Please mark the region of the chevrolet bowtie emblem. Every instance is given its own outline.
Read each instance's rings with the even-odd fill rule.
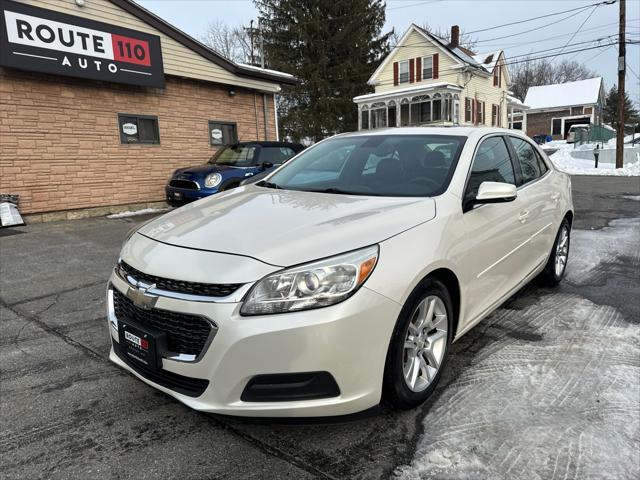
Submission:
[[[129,287],[126,295],[133,301],[134,305],[144,309],[150,309],[154,307],[159,296],[153,295],[147,292],[157,286],[154,284],[150,285],[139,283],[135,287],[133,286]]]

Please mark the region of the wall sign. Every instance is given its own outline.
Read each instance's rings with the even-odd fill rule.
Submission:
[[[164,75],[160,42],[160,37],[141,32],[6,0],[0,0],[0,65],[26,70],[61,75],[153,87],[164,87]]]
[[[122,125],[122,132],[128,135],[133,135],[137,134],[138,129],[136,124],[130,123],[126,123]]]

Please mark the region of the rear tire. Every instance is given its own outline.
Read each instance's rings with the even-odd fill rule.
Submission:
[[[385,367],[383,390],[384,399],[395,407],[401,409],[410,409],[423,403],[434,391],[445,367],[449,349],[453,335],[453,310],[451,298],[444,284],[437,280],[427,278],[413,291],[402,309],[392,335]]]
[[[557,286],[565,275],[569,254],[571,227],[566,217],[562,222],[559,229],[547,263],[540,277],[543,282],[547,285],[552,286]]]

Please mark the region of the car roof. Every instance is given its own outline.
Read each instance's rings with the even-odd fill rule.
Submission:
[[[241,142],[237,142],[235,145],[242,146],[268,146],[277,147],[284,146],[303,147],[303,145],[296,143],[291,142],[269,141],[245,141]]]
[[[468,127],[462,126],[440,127],[434,127],[429,126],[425,127],[395,127],[346,133],[340,136],[356,136],[365,135],[369,136],[380,135],[436,135],[459,136],[470,136],[475,133],[481,132],[486,134],[496,132],[496,133],[513,132],[515,131],[501,128],[489,127]]]

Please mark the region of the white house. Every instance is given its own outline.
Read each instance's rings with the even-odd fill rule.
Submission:
[[[508,92],[510,80],[503,50],[477,54],[459,45],[459,26],[451,27],[451,42],[447,42],[412,23],[395,47],[379,66],[368,80],[368,84],[374,87],[374,93],[358,96],[353,99],[359,110],[359,130],[386,127],[425,125],[476,125],[507,126],[507,110],[511,108],[521,110],[521,104],[510,103]]]

